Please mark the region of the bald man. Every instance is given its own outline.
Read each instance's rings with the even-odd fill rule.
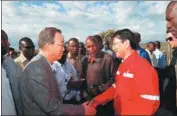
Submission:
[[[175,38],[177,38],[177,1],[171,1],[168,5],[166,11],[166,16],[167,26],[167,30],[172,33]]]
[[[177,56],[176,52],[175,52],[173,53],[173,57],[171,61],[170,66],[164,67],[166,68],[162,71],[164,78],[160,77],[161,80],[164,80],[163,83],[163,96],[161,96],[161,106],[162,106],[169,111],[176,113],[176,107],[177,102],[175,105],[175,101],[177,101],[176,92],[176,78],[174,77],[177,77]],[[166,9],[166,19],[167,23],[166,27],[167,31],[167,36],[166,40],[171,47],[172,49],[176,49],[175,51],[177,50],[177,5],[177,1],[171,1],[168,5]],[[166,83],[165,80],[170,80]],[[164,86],[165,84],[166,86],[166,87]]]

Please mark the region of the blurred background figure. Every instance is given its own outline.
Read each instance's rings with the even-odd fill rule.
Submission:
[[[165,58],[166,64],[168,64],[167,59],[167,52],[165,51],[163,51],[163,54]]]
[[[66,41],[65,44],[67,51],[69,51],[69,48],[68,41]]]
[[[151,62],[153,67],[157,67],[157,60],[155,56],[154,52],[156,48],[156,46],[154,42],[148,42],[147,45],[146,50],[150,57]]]
[[[167,64],[166,65],[166,60],[164,55],[162,51],[160,51],[160,49],[161,45],[159,41],[155,41],[156,48],[154,52],[157,62],[157,63],[156,67],[160,68],[164,68]]]
[[[151,61],[149,55],[145,49],[141,48],[139,44],[141,41],[141,37],[140,33],[136,32],[134,32],[134,36],[136,37],[134,37],[136,44],[137,47],[136,50],[140,56],[144,58],[151,64]]]
[[[17,58],[17,53],[14,48],[10,47],[9,46],[8,56],[9,56],[13,59]]]
[[[114,57],[115,57],[115,56],[114,52],[110,49],[109,42],[108,41],[104,41],[103,44],[104,47],[103,47],[102,51],[109,54]]]
[[[35,47],[33,42],[30,38],[26,37],[22,37],[24,38],[20,39],[19,44],[20,56],[18,57],[14,60],[17,65],[23,70],[27,64],[34,56],[35,51]]]
[[[34,44],[30,38],[26,37],[25,37],[21,39],[20,39],[19,43],[19,47],[20,53],[21,53],[19,57],[18,57],[14,60],[17,65],[23,70],[27,64],[33,57],[35,52],[35,48]]]
[[[79,42],[79,55],[85,56],[86,54],[86,50],[85,46],[83,42]]]
[[[77,75],[78,79],[81,79],[82,72],[82,68],[81,64],[83,55],[79,55],[79,42],[77,38],[71,38],[70,40],[69,38],[68,45],[68,52],[69,50],[67,57],[68,61],[73,65],[74,65],[75,68],[77,72],[78,77]]]

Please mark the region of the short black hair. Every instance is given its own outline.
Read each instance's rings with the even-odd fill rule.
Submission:
[[[85,46],[83,42],[79,42],[79,46],[80,44],[83,48]]]
[[[155,46],[156,46],[155,42],[150,41],[150,42],[147,43],[147,49],[151,43],[152,45]]]
[[[8,40],[8,36],[6,32],[3,30],[1,30],[1,40]]]
[[[132,49],[136,50],[137,47],[136,42],[134,38],[135,36],[133,32],[129,29],[120,29],[122,30],[118,30],[113,34],[112,39],[117,38],[115,37],[119,37],[119,39],[123,40],[121,41],[129,40],[130,41],[130,45]]]
[[[22,41],[26,41],[25,42],[30,44],[34,46],[33,42],[30,38],[26,37],[24,37],[20,39],[19,44],[19,49],[21,49],[22,45]]]
[[[158,41],[155,41],[155,44],[158,49],[160,49],[161,45],[162,44]]]
[[[74,38],[70,38],[68,41],[68,45],[70,42],[70,41],[74,41],[75,42],[79,45],[79,43],[78,39],[73,37]]]
[[[9,47],[9,51],[15,51],[15,49],[11,47]]]
[[[137,43],[141,42],[141,36],[139,32],[134,32],[134,36],[136,36],[134,38],[136,43],[139,44]]]

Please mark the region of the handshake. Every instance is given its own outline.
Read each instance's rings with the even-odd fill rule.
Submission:
[[[96,115],[96,109],[99,104],[98,105],[98,101],[97,103],[95,99],[90,100],[92,101],[88,101],[82,104],[84,107],[85,111],[85,115]]]

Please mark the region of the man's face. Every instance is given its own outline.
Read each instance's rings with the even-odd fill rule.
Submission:
[[[149,48],[148,48],[150,52],[156,51],[155,50],[155,45],[153,44],[149,44]]]
[[[171,47],[172,48],[177,48],[177,37],[176,39],[170,31],[168,34],[167,32],[167,38],[166,36],[167,39],[166,40]]]
[[[50,55],[50,56],[53,61],[60,60],[63,54],[64,48],[64,39],[62,35],[58,32],[57,32],[54,37],[54,43],[50,45],[48,51],[49,49]]]
[[[22,41],[21,44],[20,50],[26,59],[31,60],[33,58],[35,50],[35,45],[34,47],[33,43],[25,42],[27,41]]]
[[[8,53],[10,44],[8,40],[9,39],[1,39],[1,46],[2,52],[1,50],[2,54],[3,55],[4,55]]]
[[[166,10],[166,15],[167,27],[166,27],[168,31],[172,33],[175,38],[177,38],[177,5],[170,5]]]
[[[97,45],[92,41],[89,39],[87,40],[85,46],[86,44],[86,48],[87,50],[89,55],[93,57],[95,57],[98,51],[99,47],[98,46],[100,45]]]
[[[104,43],[104,48],[106,49],[110,48],[109,47],[108,43]]]
[[[113,47],[112,45],[113,49],[114,53],[115,51],[116,56],[120,58],[124,58],[125,54],[125,51],[126,49],[123,41],[117,37],[116,37],[114,38],[113,39]]]
[[[68,48],[69,46],[69,51],[70,53],[76,55],[74,54],[78,54],[79,48],[79,43],[78,43],[74,41],[69,41],[68,46],[69,44]]]
[[[84,52],[84,48],[85,49],[83,44],[79,44],[79,52],[82,53]]]

